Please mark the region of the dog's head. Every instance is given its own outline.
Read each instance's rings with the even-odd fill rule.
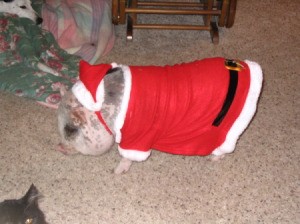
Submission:
[[[29,0],[0,0],[0,12],[4,12],[8,13],[15,14],[20,17],[28,18],[37,23],[38,24],[42,23],[43,19],[37,15],[37,14],[34,10],[31,5],[31,1]]]

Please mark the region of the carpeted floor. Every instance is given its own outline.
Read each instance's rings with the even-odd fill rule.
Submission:
[[[189,31],[161,31],[135,30],[133,42],[125,42],[125,26],[116,26],[117,39],[113,51],[101,61],[128,64],[153,64],[160,65],[191,61],[207,57],[220,56],[231,58],[250,59],[260,63],[264,71],[264,87],[255,119],[239,141],[235,152],[219,162],[212,162],[204,157],[186,157],[154,152],[149,160],[142,163],[134,164],[129,173],[117,177],[112,172],[120,158],[115,148],[101,157],[74,156],[68,157],[53,150],[59,139],[57,132],[56,111],[37,105],[35,102],[0,92],[0,200],[19,197],[34,183],[44,196],[40,204],[49,222],[54,224],[143,223],[201,224],[234,223],[300,223],[300,132],[299,128],[300,70],[299,12],[300,4],[299,0],[251,0],[239,0],[235,24],[231,29],[220,29],[220,45],[211,45],[209,32]]]

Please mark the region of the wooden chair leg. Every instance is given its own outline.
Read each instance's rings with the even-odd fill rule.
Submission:
[[[230,0],[222,0],[221,15],[220,15],[218,24],[220,27],[224,27],[226,22],[227,17],[229,8],[229,4]]]
[[[213,44],[218,44],[219,42],[219,34],[218,27],[215,21],[212,21],[210,25],[211,27],[210,33]]]
[[[226,28],[230,28],[232,27],[234,23],[235,17],[236,12],[237,0],[230,0],[230,4],[227,18],[226,27]]]
[[[131,7],[133,8],[137,8],[138,4],[137,1],[139,0],[131,0]],[[137,23],[137,14],[135,13],[132,14],[132,20],[134,21],[132,21],[134,25]]]
[[[119,0],[119,23],[121,24],[125,24],[126,18],[125,10],[126,6],[126,0]]]
[[[119,23],[119,0],[113,0],[112,3],[112,23],[116,25],[120,24]]]
[[[133,38],[133,19],[131,15],[128,15],[127,18],[127,35],[126,33],[127,40],[132,40]]]
[[[214,44],[218,44],[219,42],[219,32],[218,27],[211,14],[210,14],[203,16],[204,20],[204,23],[206,27],[210,27],[210,31],[211,39]],[[213,5],[214,1],[212,0],[206,0],[205,3],[204,10],[211,10],[213,9]]]
[[[206,15],[203,17],[205,26],[209,27],[210,25],[212,16],[210,15]],[[207,2],[204,7],[204,10],[212,10],[213,6],[213,0],[208,0],[204,2]]]
[[[127,40],[132,40],[133,38],[133,26],[136,25],[137,21],[137,14],[135,13],[131,13],[127,15]],[[127,7],[130,8],[137,8],[138,4],[137,0],[128,0],[128,2]]]

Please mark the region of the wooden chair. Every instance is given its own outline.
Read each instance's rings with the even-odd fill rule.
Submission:
[[[186,30],[205,30],[211,33],[212,42],[216,44],[219,42],[219,38],[218,27],[224,27],[228,28],[232,27],[234,23],[237,0],[198,0],[198,2],[186,1],[178,2],[170,1],[130,0],[112,0],[112,20],[115,25],[127,23],[127,39],[129,40],[133,39],[133,29],[163,29]],[[193,25],[171,24],[142,24],[137,22],[137,14],[160,14],[183,15],[202,15],[205,23],[202,25]]]

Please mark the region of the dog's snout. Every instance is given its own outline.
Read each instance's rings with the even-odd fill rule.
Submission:
[[[39,16],[36,20],[36,24],[38,25],[42,23],[43,21],[44,20],[40,17]]]

